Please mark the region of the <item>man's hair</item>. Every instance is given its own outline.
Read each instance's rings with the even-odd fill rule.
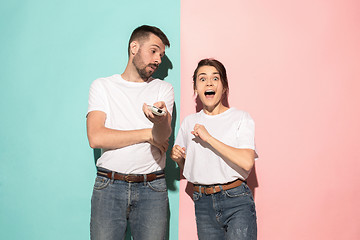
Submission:
[[[158,28],[154,26],[143,25],[137,28],[133,31],[129,40],[128,49],[128,53],[130,56],[130,46],[131,42],[136,41],[134,40],[141,41],[147,39],[151,33],[159,37],[165,46],[170,47],[170,43],[166,35]]]
[[[196,86],[196,80],[198,71],[200,67],[205,66],[212,66],[216,68],[216,69],[219,73],[221,82],[225,91],[223,95],[223,98],[227,98],[227,97],[229,90],[227,75],[226,70],[223,64],[219,61],[215,59],[210,58],[206,58],[199,61],[198,65],[194,72],[193,79],[193,87],[195,92]]]

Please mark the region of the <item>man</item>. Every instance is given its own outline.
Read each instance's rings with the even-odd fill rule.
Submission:
[[[90,227],[91,239],[100,239],[104,240],[121,239],[125,236],[127,223],[129,222],[133,239],[143,239],[156,240],[165,238],[167,225],[168,197],[164,175],[165,155],[168,145],[168,139],[171,133],[171,116],[174,99],[174,92],[171,84],[151,77],[158,67],[165,52],[165,46],[170,46],[169,40],[161,30],[152,26],[143,25],[134,30],[130,38],[128,48],[129,58],[125,71],[121,74],[95,80],[90,87],[87,121],[87,133],[91,148],[102,148],[102,155],[98,160],[96,165],[98,170],[91,203],[91,222]],[[161,116],[155,115],[147,105],[156,106],[166,113]]]

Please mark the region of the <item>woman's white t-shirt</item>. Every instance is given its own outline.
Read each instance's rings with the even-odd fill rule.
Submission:
[[[200,138],[194,136],[191,132],[194,128],[195,124],[199,124],[204,125],[210,135],[227,145],[237,148],[247,149],[251,149],[255,150],[254,135],[255,125],[253,120],[248,113],[234,108],[231,108],[226,111],[217,115],[206,115],[203,110],[197,113],[187,116],[183,121],[176,139],[175,144],[185,148],[186,156],[183,174],[187,180],[193,183],[206,185],[227,183],[239,178],[245,180],[251,171],[246,171],[228,160],[224,159],[218,152],[207,143],[203,142]]]

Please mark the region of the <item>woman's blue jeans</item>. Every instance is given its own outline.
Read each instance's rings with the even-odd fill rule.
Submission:
[[[227,190],[223,190],[217,193],[207,195],[203,193],[193,192],[193,198],[195,205],[196,222],[199,240],[219,240],[223,239],[232,240],[236,239],[239,240],[253,240],[257,239],[257,226],[255,206],[252,194],[246,183],[243,183],[242,185],[232,189]]]
[[[91,203],[91,213],[90,234],[92,240],[115,240],[124,239],[128,222],[129,222],[133,239],[136,240],[144,240],[165,239],[167,228],[168,204],[168,198],[165,178],[156,179],[150,182],[133,183],[117,180],[112,180],[102,176],[97,176],[94,187]]]

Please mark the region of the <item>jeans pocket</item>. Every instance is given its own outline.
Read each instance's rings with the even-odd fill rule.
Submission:
[[[192,199],[193,197],[193,201],[195,201],[199,200],[200,196],[200,193],[196,192],[195,190],[193,193]]]
[[[243,184],[237,187],[230,189],[224,191],[227,196],[230,197],[248,196],[250,195],[251,197],[251,191],[246,184],[247,183],[243,183]]]
[[[167,190],[167,188],[165,178],[159,178],[161,179],[157,179],[150,182],[147,182],[147,183],[150,188],[151,189],[157,192],[166,192]]]
[[[94,188],[96,190],[100,190],[105,188],[109,185],[110,181],[110,179],[100,176],[97,176],[95,181]]]

